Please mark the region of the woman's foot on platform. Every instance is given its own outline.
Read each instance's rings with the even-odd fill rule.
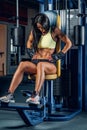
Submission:
[[[8,93],[4,96],[0,97],[0,101],[6,103],[15,103],[15,102],[13,94],[9,93]]]
[[[40,99],[39,95],[34,92],[33,92],[31,96],[32,97],[30,97],[25,101],[28,103],[32,104],[36,104],[36,105],[40,104]]]

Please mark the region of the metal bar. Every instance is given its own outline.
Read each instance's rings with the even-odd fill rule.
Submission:
[[[48,10],[53,10],[53,0],[48,0]]]
[[[0,109],[5,108],[5,109],[9,109],[12,110],[10,109],[18,110],[16,109],[21,110],[19,109],[24,110],[39,110],[37,111],[42,110],[43,106],[43,104],[37,105],[31,105],[33,104],[29,105],[25,103],[8,103],[10,104],[4,103],[0,103]]]
[[[78,106],[81,110],[82,108],[82,99],[83,87],[82,89],[83,83],[83,67],[84,69],[83,64],[83,48],[84,47],[80,46],[78,48]],[[84,6],[85,8],[84,0],[78,0],[78,5],[79,13],[85,13],[85,11]],[[85,22],[84,23],[85,19],[81,17],[79,17],[79,25],[83,25],[82,26],[86,23]]]
[[[17,27],[19,27],[19,0],[16,0],[16,16],[17,18],[16,19]]]

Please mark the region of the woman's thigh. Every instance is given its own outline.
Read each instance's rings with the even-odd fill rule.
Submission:
[[[32,74],[37,72],[37,68],[35,64],[29,61],[24,61],[19,64],[21,65],[19,65],[22,70],[26,73],[31,73]]]
[[[45,62],[39,62],[37,66],[37,69],[44,69],[46,75],[47,74],[55,74],[57,72],[57,68],[56,67],[53,63]]]

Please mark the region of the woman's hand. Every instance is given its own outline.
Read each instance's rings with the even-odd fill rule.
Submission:
[[[58,60],[63,59],[65,55],[61,50],[60,52],[52,55],[53,60],[57,61]]]
[[[26,48],[27,53],[30,59],[32,59],[33,56],[35,52],[34,53],[34,49]]]
[[[33,59],[38,59],[37,56],[38,58],[37,54],[34,54],[32,58]]]
[[[37,52],[33,55],[32,59],[42,59],[42,56]]]

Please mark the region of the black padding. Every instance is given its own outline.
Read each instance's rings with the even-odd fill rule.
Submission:
[[[85,39],[85,27],[80,25],[76,25],[75,27],[74,25],[74,44],[77,46],[84,45]]]
[[[22,46],[23,44],[23,40],[24,42],[23,37],[23,31],[21,27],[16,27],[14,28],[13,39],[13,45],[16,46]]]

